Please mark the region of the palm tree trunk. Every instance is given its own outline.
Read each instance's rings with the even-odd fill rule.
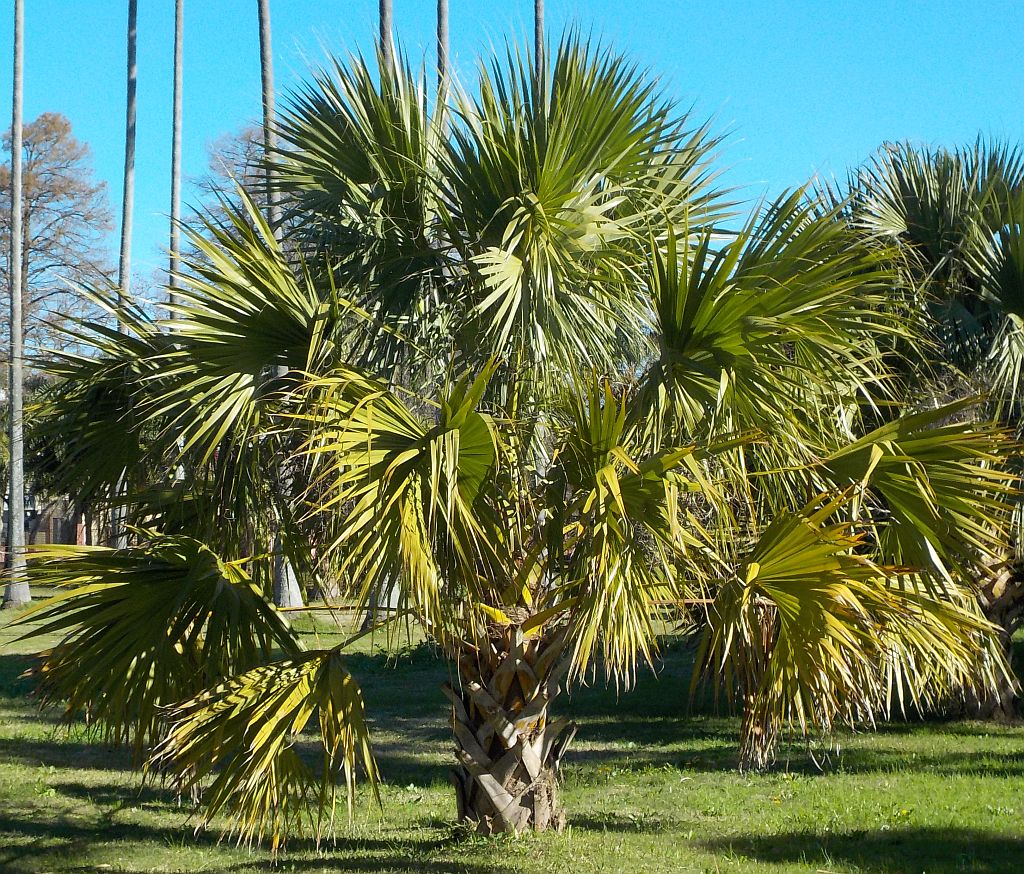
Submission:
[[[439,94],[443,94],[446,89],[449,67],[449,11],[448,0],[437,0],[437,84]]]
[[[756,694],[761,685],[778,639],[777,612],[773,607],[765,605],[759,611],[760,639],[748,654],[747,668],[741,675],[740,684],[743,706],[740,737],[740,771],[766,771],[775,762],[779,741],[779,725],[764,716],[756,707]]]
[[[1012,665],[1013,648],[1012,639],[1014,634],[1024,623],[1024,569],[1019,562],[1008,560],[989,574],[978,587],[979,603],[986,618],[998,628],[997,639],[1007,663]],[[966,697],[966,714],[972,718],[1005,721],[1013,720],[1017,714],[1017,692],[1012,681],[1004,678],[1000,680],[999,687],[981,695],[969,690]]]
[[[8,551],[11,575],[5,589],[4,606],[17,606],[30,601],[30,591],[24,575],[25,563],[24,491],[23,374],[23,309],[22,245],[24,230],[22,225],[22,149],[23,59],[24,0],[15,0],[14,17],[13,107],[12,114],[11,153],[10,327],[11,337],[9,387],[10,401],[8,530]]]
[[[128,297],[130,289],[131,247],[133,213],[137,102],[137,67],[136,58],[137,36],[137,0],[128,0],[127,59],[127,83],[125,145],[123,184],[122,216],[118,278],[119,296],[122,301]]]
[[[379,34],[380,46],[386,69],[390,69],[394,62],[393,51],[393,29],[392,0],[379,0]]]
[[[175,0],[175,11],[173,82],[172,137],[170,233],[169,248],[169,270],[170,304],[177,304],[178,273],[179,269],[181,188],[182,116],[183,42],[183,28],[184,0]]]
[[[119,266],[118,273],[118,303],[126,302],[130,294],[131,249],[133,216],[137,102],[137,0],[128,0],[127,46],[127,71],[125,148]],[[112,539],[116,548],[127,547],[127,536],[124,523],[124,507],[115,506],[111,515]],[[123,475],[119,480],[116,490],[119,497],[125,492],[125,483]],[[118,330],[123,329],[118,319]]]
[[[267,197],[267,219],[276,236],[280,241],[281,225],[280,204],[273,184],[271,159],[276,149],[275,108],[270,9],[268,0],[258,0],[261,77],[263,115],[264,161]],[[296,578],[285,556],[284,545],[278,526],[274,533],[273,551],[273,601],[279,607],[303,607],[303,598]],[[281,365],[275,369],[275,376],[282,377],[288,373],[288,367]],[[275,472],[281,485],[286,489],[288,484],[283,481],[284,472],[280,470]]]
[[[276,234],[279,233],[280,211],[276,193],[272,183],[272,173],[268,161],[276,149],[276,130],[274,126],[275,104],[270,9],[268,0],[258,0],[259,33],[263,123],[264,154],[266,179],[267,219]]]
[[[544,45],[544,20],[545,16],[544,7],[544,0],[534,0],[534,36],[535,66],[536,76],[539,81],[543,73],[545,52]]]
[[[450,774],[456,790],[457,818],[482,833],[560,830],[566,821],[557,797],[559,761],[576,733],[576,726],[567,720],[549,720],[549,705],[560,690],[560,681],[566,669],[564,636],[528,638],[516,625],[495,630],[483,649],[462,653],[459,659],[460,690],[446,683],[443,690],[453,704],[453,719],[458,765]]]

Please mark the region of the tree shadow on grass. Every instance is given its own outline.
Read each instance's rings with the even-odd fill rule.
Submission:
[[[609,832],[635,834],[652,834],[680,832],[684,827],[684,822],[674,816],[647,812],[627,813],[609,813],[589,815],[577,815],[570,812],[569,823],[573,829],[594,832]]]
[[[113,820],[102,816],[98,822],[55,817],[42,822],[28,810],[9,810],[0,815],[0,834],[5,836],[8,846],[0,846],[0,871],[58,870],[79,872],[110,871],[110,863],[89,864],[90,857],[107,856],[112,845],[130,845],[136,847],[135,852],[146,854],[155,849],[166,850],[169,860],[175,846],[213,847],[221,841],[218,834],[212,831],[195,834],[179,824],[162,827]],[[277,860],[267,850],[253,850],[243,862],[236,855],[204,860],[203,870],[222,873],[250,870],[309,872],[354,871],[435,872],[439,874],[511,874],[515,869],[462,862],[455,863],[430,858],[436,853],[451,847],[459,841],[443,828],[430,827],[421,838],[347,836],[343,834],[317,848],[312,840],[297,840],[290,843],[287,851]],[[130,858],[127,865],[118,865],[117,870],[130,874],[135,874]],[[191,872],[192,868],[164,868],[160,870]]]
[[[34,684],[31,679],[23,676],[25,672],[37,662],[37,657],[33,655],[14,653],[5,653],[0,650],[0,699],[11,698],[22,700],[27,699],[30,695]]]
[[[455,758],[453,753],[449,760],[439,761],[420,756],[411,751],[403,752],[398,749],[381,751],[375,749],[375,756],[382,779],[389,784],[401,786],[410,785],[425,787],[448,783],[448,773],[455,765]]]
[[[263,859],[222,866],[204,864],[203,870],[222,874],[255,871],[280,872],[309,872],[313,874],[335,874],[339,872],[361,872],[405,874],[518,874],[518,869],[499,865],[423,859],[407,856],[402,848],[390,845],[387,852],[374,853],[362,858],[343,858],[329,852],[315,859],[297,859],[285,855],[278,861]],[[59,869],[69,874],[109,874],[110,864],[86,865]],[[118,865],[116,870],[124,874],[145,874],[149,869],[134,869]],[[160,868],[168,874],[193,874],[193,868]]]
[[[5,836],[0,849],[0,871],[21,870],[13,868],[14,863],[30,861],[47,871],[54,860],[88,859],[91,853],[106,844],[131,842],[171,846],[185,842],[209,845],[217,843],[216,835],[201,833],[195,836],[179,825],[165,828],[115,820],[107,816],[85,820],[58,815],[41,816],[39,809],[25,808],[9,808],[0,815],[0,835]]]
[[[297,860],[285,857],[279,862],[268,860],[259,860],[226,866],[204,866],[203,870],[223,874],[232,874],[236,872],[263,871],[279,873],[283,871],[334,874],[338,872],[371,872],[375,874],[470,874],[519,874],[516,868],[486,864],[425,860],[405,857],[400,851],[396,853],[383,853],[364,858],[341,859],[329,854],[322,858]],[[67,874],[109,874],[112,867],[108,864],[63,867],[59,869]],[[122,874],[148,874],[149,869],[135,869],[118,865],[116,870]],[[168,874],[193,874],[194,868],[160,868]]]
[[[290,872],[322,872],[328,874],[335,872],[362,871],[378,874],[382,872],[395,872],[399,874],[491,874],[519,874],[519,868],[486,864],[417,859],[408,857],[400,851],[378,855],[363,859],[339,859],[331,856],[312,860],[291,860],[284,867]],[[281,867],[269,862],[259,867],[269,871],[279,871]],[[221,869],[226,872],[245,869],[251,866],[241,865],[231,869]]]
[[[597,764],[606,766],[627,765],[669,766],[710,772],[735,770],[738,764],[737,728],[731,721],[723,719],[711,720],[701,717],[690,718],[680,715],[673,718],[654,717],[624,709],[616,718],[594,720],[580,717],[578,710],[571,714],[579,722],[579,731],[567,757],[567,761],[584,765]]]
[[[51,737],[46,739],[0,738],[0,761],[30,766],[49,766],[58,768],[130,771],[131,757],[126,749],[109,746],[100,741],[87,738],[80,740],[63,733],[63,729],[55,728]]]
[[[1006,874],[1024,869],[1024,838],[996,834],[974,829],[901,828],[888,831],[856,831],[827,835],[799,832],[703,842],[704,848],[715,853],[723,853],[775,864],[798,862],[820,865],[822,869],[829,870],[846,865],[853,865],[873,874],[949,874],[967,872],[978,874]]]
[[[879,724],[870,733],[877,735],[905,736],[915,734],[926,728],[939,734],[960,737],[977,737],[981,736],[1019,738],[1024,727],[1024,721],[1019,720],[1012,722],[967,720],[954,716],[944,716],[934,715],[929,717],[912,720],[896,720]]]
[[[47,786],[64,796],[91,804],[98,807],[120,809],[128,807],[141,807],[164,810],[177,810],[186,816],[192,808],[189,803],[181,800],[174,791],[162,785],[142,782],[140,777],[129,784],[91,784],[75,781],[50,782]]]
[[[845,749],[840,756],[832,758],[833,769],[849,774],[882,773],[929,773],[947,776],[962,775],[982,775],[988,777],[1018,779],[1024,777],[1024,754],[1008,753],[991,751],[959,750],[943,753],[916,753],[899,746],[889,746],[882,743],[872,743],[870,747]]]

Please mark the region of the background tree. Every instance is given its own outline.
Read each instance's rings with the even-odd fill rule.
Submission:
[[[107,235],[112,223],[105,184],[94,180],[88,147],[74,138],[69,121],[59,114],[45,113],[24,128],[24,173],[22,271],[22,322],[32,369],[25,379],[31,382],[42,375],[36,368],[53,351],[78,345],[78,339],[69,330],[75,320],[100,312],[78,288],[91,286],[107,296],[113,284]],[[11,229],[10,199],[6,191],[0,198],[0,236],[9,241]],[[38,447],[31,441],[26,463],[38,475]],[[5,257],[0,263],[0,271],[7,278],[11,264]],[[6,181],[10,175],[9,165],[0,163],[0,176]],[[10,321],[4,323],[2,333],[9,335]],[[36,392],[35,401],[44,397],[46,391]],[[10,147],[10,136],[4,146]]]
[[[450,49],[449,40],[449,7],[448,0],[437,0],[437,83],[439,92],[444,92],[449,72],[450,60],[449,53]]]
[[[394,61],[393,11],[392,0],[379,0],[379,47],[385,62],[385,67],[390,67]]]
[[[99,287],[113,278],[109,263],[108,235],[113,224],[105,183],[94,179],[89,147],[74,137],[69,120],[57,113],[44,113],[23,128],[23,238],[21,266],[24,292],[22,304],[26,345],[30,354],[37,355],[49,348],[59,348],[70,340],[65,328],[69,317],[83,316],[91,308],[73,286]],[[5,243],[5,256],[0,263],[0,273],[9,282],[10,262],[6,255],[11,232],[10,163],[0,164],[0,179],[4,189],[0,199],[0,235]],[[8,131],[3,140],[5,150],[10,154],[12,137]],[[9,339],[9,323],[3,326],[4,339]]]
[[[137,113],[137,0],[128,0],[127,9],[125,148],[123,174],[122,203],[117,288],[118,301],[127,303],[131,298],[131,255],[133,218]],[[121,500],[124,489],[123,485],[118,485],[113,496],[114,504],[111,517],[111,540],[116,546],[123,547],[128,544],[128,534],[124,527],[124,511]],[[126,327],[118,322],[119,329]]]
[[[228,211],[235,213],[244,212],[243,199],[238,189],[243,189],[247,197],[266,215],[268,210],[264,135],[262,125],[248,124],[234,131],[224,133],[207,144],[207,167],[205,172],[190,181],[198,194],[193,219],[199,219],[204,216],[226,221]],[[192,221],[198,227],[202,222]]]
[[[545,48],[544,27],[545,21],[544,0],[534,0],[534,47],[535,63],[538,77],[543,69]]]
[[[268,156],[275,153],[277,141],[271,23],[271,14],[269,0],[258,0],[259,48],[260,56],[262,117],[263,155]],[[263,164],[266,192],[266,214],[271,227],[276,228],[280,222],[280,213],[277,194],[273,179],[272,166],[268,163]]]

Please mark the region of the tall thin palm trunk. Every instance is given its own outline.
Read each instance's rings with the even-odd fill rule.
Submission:
[[[437,5],[437,81],[439,94],[443,94],[446,89],[449,67],[449,9],[448,0],[438,0]]]
[[[122,215],[118,277],[118,302],[126,302],[130,295],[131,251],[134,193],[137,99],[137,0],[128,0],[126,116],[125,129],[125,152],[123,182]],[[127,535],[125,529],[123,508],[115,506],[112,516],[112,540],[117,548],[127,547]],[[119,496],[125,490],[123,477],[117,488]]]
[[[128,0],[127,57],[127,85],[122,214],[118,279],[119,294],[122,300],[128,297],[130,290],[131,248],[134,193],[134,176],[136,133],[137,99],[137,67],[136,58],[137,36],[137,0]]]
[[[173,85],[171,185],[169,280],[171,305],[177,303],[177,296],[175,292],[178,286],[180,235],[181,182],[182,122],[183,39],[184,0],[176,0],[175,13]]]
[[[268,0],[258,0],[260,55],[262,98],[264,159],[268,162],[276,148],[276,131],[274,126],[275,104],[270,9]],[[267,219],[275,233],[279,233],[280,213],[276,192],[274,190],[270,164],[265,163],[265,175],[267,206]]]
[[[534,0],[534,37],[535,67],[537,78],[540,79],[543,73],[545,52],[544,45],[544,0]]]
[[[437,100],[435,110],[442,138],[448,131],[448,120],[446,110],[450,58],[449,37],[449,7],[448,0],[437,0]]]
[[[267,204],[267,219],[277,238],[280,239],[281,227],[280,204],[274,187],[271,161],[276,148],[275,109],[271,27],[269,0],[258,0],[259,33],[263,119],[264,158]],[[278,607],[299,607],[303,605],[302,595],[293,571],[284,553],[284,546],[279,530],[275,530],[273,548],[274,559],[273,570],[273,600]],[[288,368],[282,365],[276,368],[275,375],[280,378],[286,375]],[[276,475],[286,488],[285,471],[279,470]]]
[[[379,37],[381,50],[386,68],[390,68],[393,63],[393,29],[392,0],[379,0]]]
[[[23,398],[22,247],[23,230],[22,223],[22,137],[24,0],[14,0],[14,47],[11,152],[11,229],[10,252],[10,330],[11,334],[9,390],[10,398],[8,537],[11,576],[5,590],[4,605],[16,606],[30,601],[30,591],[23,573],[25,567]]]

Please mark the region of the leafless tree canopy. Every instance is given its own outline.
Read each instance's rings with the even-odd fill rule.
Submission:
[[[100,287],[112,277],[107,235],[113,226],[106,184],[94,178],[89,146],[74,137],[69,120],[59,113],[44,113],[24,128],[23,297],[27,355],[38,354],[46,349],[65,345],[67,341],[56,329],[71,316],[82,314],[88,305],[74,287],[79,284]],[[8,288],[10,221],[10,132],[3,137],[4,162],[0,166],[0,281]],[[0,327],[4,349],[8,346],[9,325],[6,319]]]

